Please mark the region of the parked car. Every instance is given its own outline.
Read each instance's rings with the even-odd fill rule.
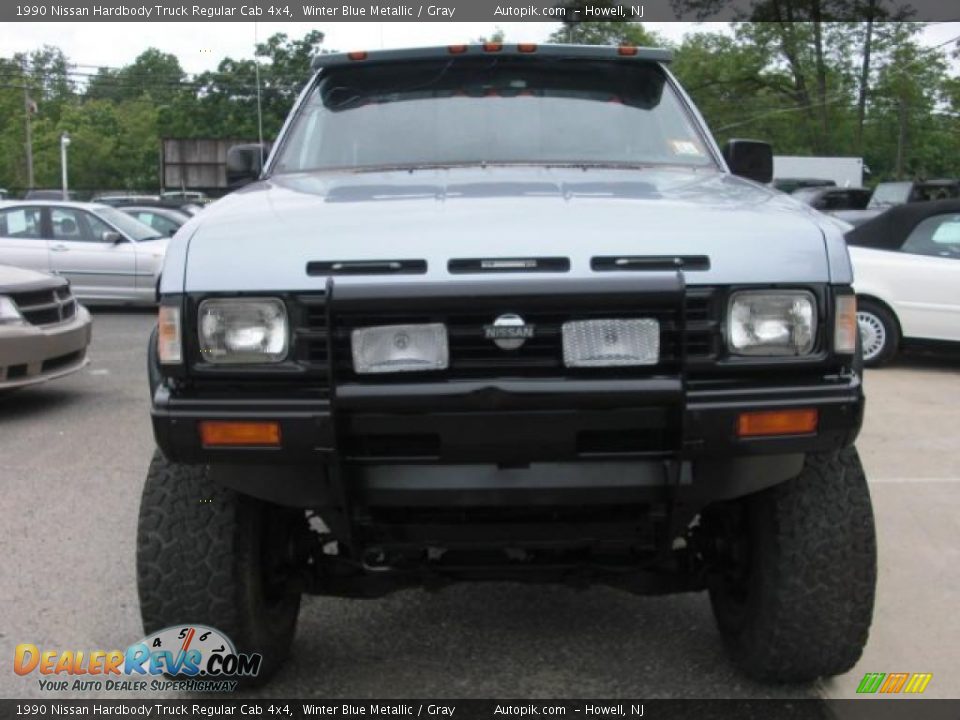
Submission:
[[[174,191],[165,191],[161,193],[161,198],[166,201],[171,201],[201,205],[208,203],[212,200],[204,192],[198,191],[193,191],[178,190]]]
[[[94,201],[99,203],[122,209],[130,206],[163,208],[176,211],[191,216],[201,210],[204,205],[193,201],[186,201],[175,198],[163,198],[159,196],[141,195],[120,195],[114,194],[100,197]]]
[[[183,210],[158,206],[128,205],[122,205],[117,208],[140,222],[153,228],[163,236],[173,236],[182,225],[189,221],[191,214]]]
[[[68,283],[64,278],[15,267],[0,265],[0,392],[58,378],[77,371],[87,364],[87,350],[91,337],[91,319],[89,313],[74,298]]]
[[[887,208],[875,208],[871,209],[849,210],[839,210],[829,213],[834,217],[847,223],[852,226],[856,227],[881,215],[886,212]]]
[[[875,188],[867,207],[869,209],[883,209],[902,204],[940,200],[960,197],[960,180],[954,179],[938,179],[925,181],[896,181],[879,183]]]
[[[109,205],[113,206],[129,204],[156,204],[161,202],[161,197],[157,195],[141,194],[121,192],[112,192],[108,193],[100,193],[93,196],[92,201],[97,203]]]
[[[878,367],[893,358],[903,342],[960,343],[960,199],[907,204],[889,209],[881,216],[856,227],[846,234],[854,269],[858,306],[857,315],[862,341],[865,364]]]
[[[804,188],[835,187],[837,183],[833,180],[817,178],[779,178],[772,181],[773,187],[785,193],[790,194],[799,189]]]
[[[24,195],[24,199],[31,200],[64,200],[64,194],[62,189],[29,189]],[[77,192],[67,190],[67,197],[69,201],[79,201],[79,195]]]
[[[74,294],[84,301],[102,303],[149,304],[155,303],[158,280],[168,240],[166,236],[117,209],[100,204],[41,201],[0,201],[0,263],[56,274],[70,281]]]
[[[872,191],[865,188],[849,188],[827,187],[811,188],[807,187],[795,190],[790,194],[795,198],[821,211],[832,213],[837,211],[856,210],[861,210],[865,209],[871,197]]]
[[[720,149],[667,66],[669,51],[637,48],[487,45],[320,55],[265,168],[259,148],[237,147],[226,157],[231,178],[248,185],[204,209],[173,241],[162,276],[159,324],[148,345],[153,431],[158,444],[141,497],[137,570],[141,613],[147,634],[189,619],[221,628],[243,652],[262,652],[261,682],[278,669],[291,647],[302,593],[355,597],[379,595],[413,585],[484,580],[604,583],[641,593],[709,591],[721,635],[735,662],[753,678],[803,682],[848,671],[861,655],[871,621],[876,577],[875,536],[866,479],[854,446],[864,410],[852,277],[843,224],[772,189],[772,147],[738,139]]]

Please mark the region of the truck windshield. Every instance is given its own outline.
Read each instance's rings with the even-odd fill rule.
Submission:
[[[484,57],[336,68],[325,73],[296,116],[272,170],[282,173],[329,169],[360,169],[494,163],[639,165],[662,164],[698,167],[716,165],[660,67],[656,63]]]

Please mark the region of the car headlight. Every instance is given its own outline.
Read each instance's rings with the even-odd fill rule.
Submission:
[[[659,360],[660,338],[659,322],[655,319],[640,318],[636,319],[605,319],[565,322],[562,327],[564,365],[570,367],[606,367],[655,365]]]
[[[4,296],[0,296],[0,325],[23,324],[25,321],[18,308],[11,298]]]
[[[355,371],[360,374],[426,371],[447,369],[449,362],[449,353],[446,327],[441,323],[426,324],[379,326],[355,329],[351,334],[353,363]]]
[[[816,321],[815,300],[811,292],[799,291],[744,291],[735,293],[730,300],[728,315],[728,346],[731,353],[748,356],[793,356],[809,354],[813,350],[816,334]]]
[[[198,321],[200,349],[205,362],[223,364],[275,363],[283,361],[286,357],[288,348],[288,320],[284,303],[276,298],[205,299],[199,306]]]

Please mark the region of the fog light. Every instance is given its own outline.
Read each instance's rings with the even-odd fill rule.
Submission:
[[[351,333],[354,370],[360,374],[446,370],[450,361],[446,327],[440,323],[427,324],[380,326],[356,329]]]
[[[569,367],[603,367],[655,365],[659,360],[660,338],[659,322],[654,319],[643,318],[639,319],[607,319],[565,322],[562,327],[564,364]]]

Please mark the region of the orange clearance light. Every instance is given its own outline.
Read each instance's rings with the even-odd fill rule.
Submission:
[[[448,45],[448,52],[451,54],[461,54],[466,53],[467,49],[467,45]]]
[[[487,52],[500,52],[503,48],[503,44],[498,42],[487,42],[482,44],[483,50]]]
[[[522,53],[532,53],[537,51],[537,45],[532,43],[519,43],[517,46],[518,51]]]
[[[785,410],[746,412],[739,415],[737,433],[739,437],[755,437],[811,434],[816,432],[818,425],[818,411],[814,409],[801,409],[797,410]]]
[[[200,421],[199,430],[202,443],[206,447],[226,446],[230,447],[247,446],[277,446],[281,445],[280,427],[278,422],[230,421]]]
[[[369,54],[365,51],[354,51],[347,54],[348,58],[353,61],[359,61],[366,60]]]
[[[634,46],[623,45],[618,47],[618,54],[622,56],[636,56],[638,53],[638,48]]]

